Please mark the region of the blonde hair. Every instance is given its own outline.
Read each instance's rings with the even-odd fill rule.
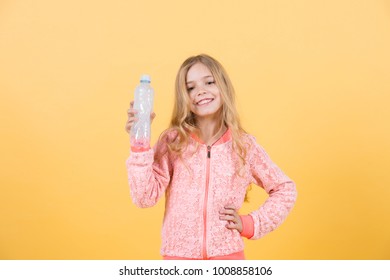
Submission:
[[[175,141],[167,143],[170,151],[180,155],[187,146],[190,135],[198,131],[196,124],[196,116],[191,112],[189,95],[187,90],[186,81],[187,74],[190,68],[197,63],[201,63],[207,67],[213,75],[216,84],[220,92],[222,101],[221,120],[221,124],[224,123],[231,131],[233,144],[233,148],[239,157],[243,166],[245,164],[246,150],[240,136],[245,132],[241,125],[235,103],[235,91],[226,71],[222,65],[216,60],[210,56],[205,54],[190,57],[183,62],[177,74],[175,84],[175,101],[169,130],[177,132],[178,136]]]

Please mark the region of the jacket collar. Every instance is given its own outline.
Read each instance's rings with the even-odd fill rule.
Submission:
[[[223,135],[213,144],[212,145],[212,146],[217,145],[223,144],[227,142],[232,139],[231,133],[231,129],[229,128],[227,128],[227,129]],[[202,139],[201,139],[194,133],[192,133],[191,136],[191,138],[195,140],[197,142],[204,145],[205,144]]]

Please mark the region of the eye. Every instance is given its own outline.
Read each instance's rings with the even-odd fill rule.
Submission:
[[[206,84],[209,85],[215,84],[215,81],[213,80],[209,81],[207,81]]]
[[[187,90],[189,92],[190,92],[195,88],[193,87],[188,87]]]

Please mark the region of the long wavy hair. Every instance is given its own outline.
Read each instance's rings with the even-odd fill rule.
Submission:
[[[173,130],[177,132],[177,136],[176,141],[172,141],[168,143],[168,147],[171,152],[180,155],[187,146],[189,137],[193,133],[198,133],[199,130],[196,124],[196,117],[191,111],[191,103],[186,84],[186,80],[187,74],[190,68],[197,63],[201,63],[209,69],[214,78],[221,95],[222,107],[220,119],[221,125],[224,124],[231,130],[233,144],[233,148],[239,157],[242,165],[245,165],[246,149],[241,140],[241,134],[245,132],[241,125],[235,102],[235,92],[230,79],[225,69],[217,60],[206,54],[199,55],[190,57],[183,62],[177,74],[175,84],[175,99],[173,111],[171,119],[169,131]]]

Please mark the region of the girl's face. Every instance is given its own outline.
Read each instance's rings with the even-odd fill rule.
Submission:
[[[189,69],[186,78],[186,83],[187,89],[191,102],[191,111],[198,117],[218,117],[218,112],[222,106],[222,102],[220,92],[216,84],[213,76],[209,69],[202,63],[196,63]]]

